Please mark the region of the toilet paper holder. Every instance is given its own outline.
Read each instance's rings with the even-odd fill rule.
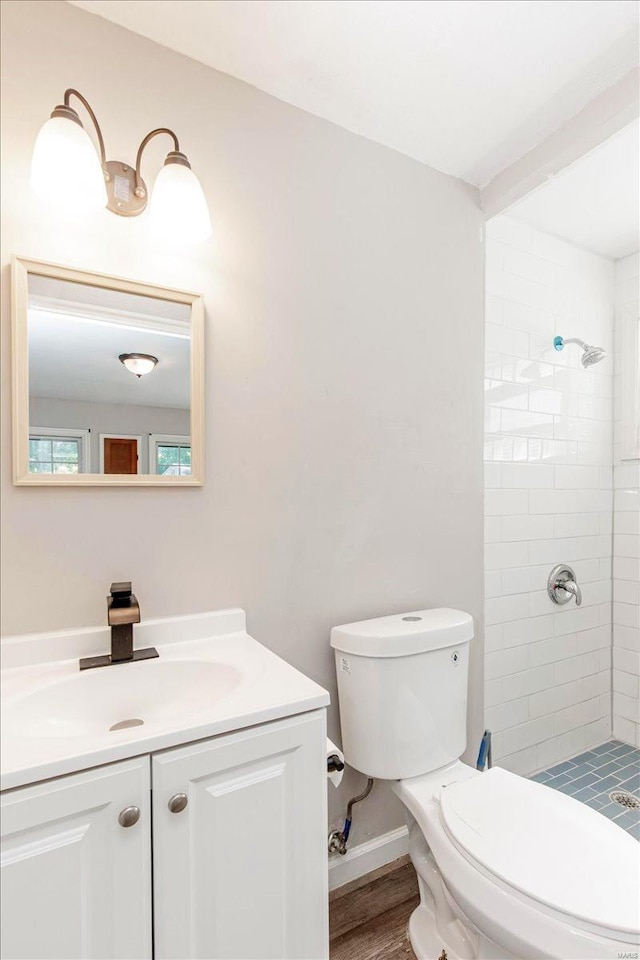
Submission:
[[[340,772],[344,770],[345,764],[338,754],[331,754],[327,759],[327,773],[336,772]]]

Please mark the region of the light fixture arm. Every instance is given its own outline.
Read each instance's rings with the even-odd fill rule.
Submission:
[[[134,165],[107,158],[104,138],[96,114],[86,98],[75,87],[64,90],[64,101],[56,105],[39,133],[35,143],[32,164],[32,184],[35,193],[47,202],[64,210],[105,209],[122,217],[137,217],[148,207],[150,193],[141,172],[143,153],[150,141],[161,134],[172,139],[172,149],[166,154],[163,168],[154,182],[153,233],[171,238],[182,230],[189,243],[204,242],[211,234],[211,224],[205,195],[186,155],[181,151],[177,135],[168,127],[153,128],[140,142]],[[94,127],[95,135],[84,129],[74,98],[83,106]]]
[[[80,92],[73,88],[68,88],[64,94],[63,106],[70,108],[70,99],[73,95],[83,104],[94,126],[98,140],[101,163],[104,167],[106,163],[106,153],[104,140],[101,129],[96,116],[92,108],[87,100]]]
[[[136,195],[144,195],[144,186],[141,174],[141,163],[144,150],[150,141],[155,137],[159,135],[165,134],[171,137],[174,143],[174,150],[168,154],[167,161],[180,163],[189,167],[191,167],[185,155],[181,153],[177,136],[170,128],[156,128],[147,134],[141,142],[137,152],[135,168],[135,175]]]

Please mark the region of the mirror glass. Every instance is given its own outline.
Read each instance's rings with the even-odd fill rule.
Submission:
[[[190,354],[192,347],[191,304],[29,273],[27,315],[28,373],[28,473],[32,478],[56,475],[75,476],[85,474],[123,478],[129,476],[190,477],[192,471]]]

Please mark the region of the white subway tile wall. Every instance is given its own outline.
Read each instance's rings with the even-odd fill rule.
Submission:
[[[613,729],[614,737],[640,748],[640,460],[621,460],[621,407],[622,385],[620,371],[622,321],[629,315],[636,319],[640,312],[640,258],[637,253],[616,262],[615,291],[616,320],[615,326],[614,431],[614,461],[613,606]]]
[[[614,263],[502,215],[487,224],[487,268],[485,485],[486,519],[485,684],[486,724],[493,732],[494,758],[520,775],[543,769],[611,738],[611,643],[612,603]],[[624,543],[630,521],[618,522],[620,584],[617,597],[617,700],[621,720],[630,724],[630,699],[638,694],[637,655],[634,675],[629,656],[638,651],[637,606],[632,617],[628,576],[637,575],[632,546]],[[562,561],[573,566],[583,591],[583,605],[554,606],[545,589],[551,567]],[[581,351],[574,344],[557,353],[551,344],[556,334],[579,337],[608,349],[609,359],[584,371],[580,364]],[[620,504],[632,504],[627,481],[620,484]],[[635,744],[621,727],[615,735]]]

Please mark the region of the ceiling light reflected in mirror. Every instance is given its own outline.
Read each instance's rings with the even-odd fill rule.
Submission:
[[[14,381],[15,483],[24,484],[89,484],[201,485],[203,470],[203,354],[202,349],[203,317],[202,298],[197,295],[18,258],[14,262]]]

